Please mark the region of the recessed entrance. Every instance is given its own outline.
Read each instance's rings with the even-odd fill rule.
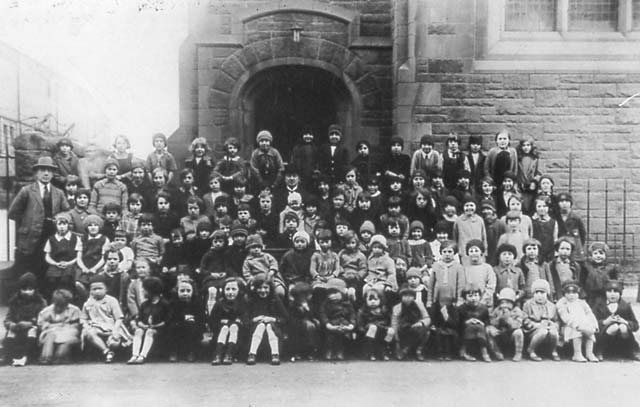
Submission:
[[[262,70],[251,77],[241,93],[241,103],[243,130],[246,145],[255,145],[255,136],[259,130],[268,129],[274,136],[274,145],[282,153],[284,161],[288,161],[292,147],[300,140],[301,132],[305,125],[312,126],[318,145],[327,141],[327,129],[331,123],[340,123],[345,130],[345,142],[351,143],[350,136],[353,125],[353,105],[351,95],[343,81],[330,72],[319,68],[295,65],[284,65]]]

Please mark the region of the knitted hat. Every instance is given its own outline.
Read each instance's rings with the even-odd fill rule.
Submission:
[[[219,196],[215,199],[214,204],[214,208],[215,208],[221,205],[224,206],[228,206],[228,201],[226,196]]]
[[[491,200],[485,199],[481,201],[480,206],[481,209],[490,209],[494,212],[497,212],[497,210],[495,205]]]
[[[256,140],[258,143],[262,140],[266,140],[272,143],[273,141],[273,137],[271,133],[267,130],[261,130],[257,135]]]
[[[568,201],[572,203],[573,203],[573,199],[571,195],[568,193],[564,192],[559,194],[558,193],[557,200],[558,202],[563,201]]]
[[[441,233],[445,233],[449,234],[450,230],[450,223],[445,220],[441,220],[436,223],[436,224],[434,228],[434,231],[436,234]]]
[[[622,294],[624,286],[622,281],[618,280],[610,280],[607,282],[606,289],[607,291],[612,290],[614,290]]]
[[[55,215],[54,220],[57,222],[62,220],[69,224],[73,221],[72,220],[70,214],[66,212],[62,212]]]
[[[207,219],[201,219],[196,225],[196,232],[205,231],[205,230],[210,232],[213,230],[213,226],[209,220]]]
[[[105,162],[103,168],[106,169],[111,166],[115,166],[119,171],[120,165],[119,167],[119,162],[114,158],[108,158]]]
[[[412,176],[412,179],[420,177],[424,179],[426,179],[426,172],[422,169],[418,169],[416,170],[415,170]]]
[[[18,289],[22,289],[33,288],[33,289],[37,288],[37,280],[36,276],[32,273],[31,272],[27,272],[20,276],[20,277],[17,282]]]
[[[371,151],[371,144],[366,140],[360,140],[356,145],[356,150],[358,150],[362,145],[367,146]]]
[[[580,291],[580,287],[578,283],[576,281],[572,280],[568,280],[563,283],[562,284],[562,289],[563,293],[567,293],[570,292],[577,293]]]
[[[605,242],[597,241],[592,243],[588,246],[587,251],[590,254],[597,250],[603,251],[606,255],[609,251],[609,247]]]
[[[469,138],[469,145],[473,144],[482,145],[482,136],[478,135],[470,135]]]
[[[145,164],[143,160],[133,158],[131,164],[131,170],[138,169],[140,169],[139,168],[144,170],[145,168]]]
[[[337,133],[342,137],[343,134],[341,126],[337,124],[333,124],[329,126],[328,130],[328,134]]]
[[[459,205],[459,203],[456,197],[450,195],[446,197],[445,197],[443,201],[443,207],[449,206],[453,206],[457,208]]]
[[[398,136],[392,136],[390,140],[390,145],[398,144],[402,147],[404,147],[404,141],[402,137]]]
[[[309,234],[305,231],[297,231],[293,236],[293,241],[295,241],[297,239],[301,239],[305,241],[308,245],[310,242],[310,238]]]
[[[538,180],[538,186],[543,179],[547,179],[553,185],[555,185],[555,183],[553,179],[550,175],[546,174],[541,176],[540,177]]]
[[[463,197],[463,202],[462,200],[463,205],[466,205],[468,203],[472,203],[475,205],[476,205],[476,201],[475,200],[471,195],[471,194],[466,193]]]
[[[516,175],[514,172],[510,171],[506,171],[503,176],[503,179],[507,179],[508,178],[515,182],[516,182]]]
[[[483,242],[481,240],[477,239],[472,239],[467,242],[465,249],[465,253],[469,254],[468,253],[470,248],[475,247],[479,248],[484,254],[485,250],[485,246]]]
[[[504,252],[507,251],[513,254],[514,258],[516,258],[518,254],[517,253],[517,249],[513,245],[506,243],[501,245],[497,248],[497,249],[496,253],[498,257]]]
[[[287,202],[292,202],[290,201],[295,200],[300,203],[302,202],[302,198],[301,194],[297,192],[292,192],[294,193],[289,194],[287,200]]]
[[[368,220],[367,220],[363,222],[359,230],[361,234],[366,231],[370,232],[372,235],[375,234],[375,228],[372,222]]]
[[[420,278],[422,277],[421,273],[419,268],[415,267],[412,267],[408,269],[406,273],[406,279],[408,280],[413,277]]]
[[[341,279],[337,278],[331,278],[327,281],[326,286],[327,284],[327,290],[336,290],[344,295],[347,291],[347,286],[345,281]]]
[[[382,246],[384,250],[388,250],[387,242],[386,238],[382,235],[378,234],[371,236],[370,246],[373,247],[373,245],[377,243],[378,244],[382,245]]]
[[[537,291],[543,291],[547,294],[551,293],[550,292],[550,285],[546,280],[542,279],[537,279],[532,283],[531,287],[531,291],[534,293]]]
[[[59,148],[64,145],[71,147],[72,150],[74,147],[72,142],[69,138],[65,137],[61,139],[55,145]]]
[[[415,220],[411,222],[409,231],[413,231],[415,229],[419,229],[424,232],[424,225],[421,221],[417,220]]]
[[[258,234],[253,234],[248,236],[246,242],[245,247],[248,249],[252,247],[257,246],[264,247],[262,237]]]
[[[431,136],[427,135],[423,135],[420,140],[420,144],[423,145],[429,145],[433,146],[434,144],[432,139]]]
[[[224,240],[226,243],[227,237],[227,236],[225,232],[219,229],[217,229],[212,233],[211,238],[213,240]]]
[[[498,295],[498,301],[506,300],[515,303],[516,299],[516,294],[515,292],[512,288],[506,287],[502,289],[501,289]]]
[[[462,169],[457,172],[457,179],[465,178],[467,179],[471,178],[471,174],[469,170],[465,169]]]
[[[90,277],[89,282],[90,286],[94,284],[101,284],[106,286],[106,277],[102,274],[97,274]]]
[[[104,223],[101,217],[97,215],[93,214],[89,214],[83,221],[83,226],[85,229],[88,225],[93,224],[97,224],[101,230],[102,228]]]

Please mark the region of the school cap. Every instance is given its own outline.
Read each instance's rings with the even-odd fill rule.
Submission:
[[[390,140],[390,145],[398,144],[402,147],[404,147],[404,141],[402,137],[398,136],[393,136]]]
[[[609,280],[606,285],[606,291],[613,290],[618,291],[616,292],[622,293],[623,291],[624,286],[622,281],[618,280]]]
[[[230,232],[230,236],[233,237],[237,235],[242,235],[246,237],[248,236],[248,232],[247,229],[239,225],[233,226]]]
[[[483,209],[490,209],[494,212],[497,212],[496,206],[495,205],[491,200],[485,199],[480,202],[480,208]]]
[[[472,144],[482,145],[482,136],[478,135],[470,135],[469,138],[469,142],[470,146]]]
[[[568,201],[572,203],[573,203],[573,199],[571,195],[568,193],[564,192],[557,195],[557,200],[558,202],[563,201]]]
[[[212,233],[211,238],[213,240],[223,239],[226,243],[226,239],[227,237],[225,232],[219,229],[217,230],[216,230]]]
[[[420,144],[423,145],[429,145],[433,146],[434,144],[432,139],[431,136],[427,135],[423,135],[420,140]]]

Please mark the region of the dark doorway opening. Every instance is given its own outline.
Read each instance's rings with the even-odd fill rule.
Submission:
[[[301,133],[305,126],[310,126],[314,132],[316,145],[319,145],[327,141],[327,128],[333,123],[341,124],[345,129],[345,143],[352,125],[352,108],[351,96],[343,81],[331,73],[322,69],[312,67],[295,65],[286,65],[263,70],[253,76],[247,84],[242,98],[243,120],[247,145],[255,145],[255,135],[262,129],[270,130],[274,137],[274,145],[281,153],[285,161],[289,160],[291,149],[301,138]]]

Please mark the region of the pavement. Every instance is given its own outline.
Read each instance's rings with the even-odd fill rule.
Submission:
[[[210,405],[217,406],[373,406],[407,406],[423,404],[438,406],[500,406],[505,405],[545,407],[569,405],[604,406],[623,405],[635,401],[640,362],[604,362],[597,364],[580,364],[572,362],[503,362],[490,364],[482,362],[376,362],[351,361],[338,363],[319,362],[287,363],[277,367],[259,364],[253,368],[238,364],[228,367],[213,367],[207,364],[178,364],[158,363],[139,366],[92,364],[47,367],[29,366],[22,368],[0,367],[0,406],[70,406],[77,407],[126,406],[145,407]]]

